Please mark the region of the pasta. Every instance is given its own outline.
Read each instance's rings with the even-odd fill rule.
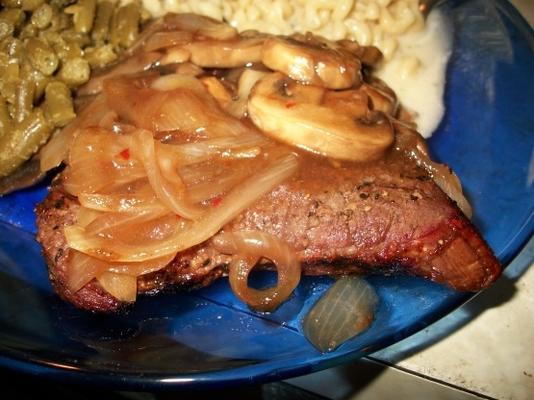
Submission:
[[[382,51],[386,60],[391,60],[398,47],[398,37],[406,33],[420,30],[424,25],[424,19],[418,8],[418,0],[265,0],[261,1],[242,0],[143,0],[144,7],[154,16],[160,16],[167,12],[190,12],[206,15],[219,20],[224,20],[239,30],[255,30],[275,34],[289,35],[295,32],[305,32],[310,31],[332,40],[348,39],[355,40],[362,45],[374,45]]]

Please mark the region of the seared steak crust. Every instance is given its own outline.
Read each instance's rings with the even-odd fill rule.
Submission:
[[[487,286],[499,276],[501,268],[494,255],[469,221],[456,206],[435,184],[424,171],[394,151],[384,160],[368,165],[336,167],[322,160],[306,156],[298,174],[263,197],[223,229],[227,231],[260,230],[275,235],[289,243],[297,252],[302,262],[304,274],[315,275],[325,274],[334,275],[354,273],[408,274],[420,276],[445,284],[458,290],[475,291]],[[93,281],[74,294],[65,286],[69,252],[62,228],[74,223],[78,201],[64,192],[59,179],[47,198],[37,209],[38,240],[42,244],[53,285],[60,296],[79,307],[95,311],[114,311],[122,305]],[[138,278],[139,293],[157,292],[170,285],[195,287],[207,285],[224,274],[229,257],[220,253],[207,241],[178,255],[165,269]]]

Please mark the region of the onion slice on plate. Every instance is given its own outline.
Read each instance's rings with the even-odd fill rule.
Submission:
[[[376,307],[378,303],[378,297],[375,291],[362,277],[342,277],[331,286],[328,290],[305,316],[303,325],[305,336],[320,352],[327,352],[335,350],[338,346],[367,329],[373,320]]]
[[[232,233],[222,233],[213,238],[213,242],[216,248],[223,253],[235,255],[229,267],[229,280],[233,291],[238,297],[252,308],[261,311],[272,311],[288,298],[299,283],[301,274],[300,262],[294,250],[277,237],[258,231],[247,231]],[[271,260],[276,267],[278,275],[277,285],[266,289],[260,290],[249,287],[247,282],[249,274],[261,257]]]

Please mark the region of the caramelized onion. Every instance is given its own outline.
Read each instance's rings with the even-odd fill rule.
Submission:
[[[40,151],[41,156],[40,163],[41,171],[48,171],[58,166],[67,159],[69,150],[73,140],[78,131],[89,126],[97,126],[109,109],[104,95],[100,95],[96,97],[81,110],[73,121],[52,137],[52,138]]]
[[[208,137],[215,137],[244,134],[249,131],[241,121],[226,114],[219,106],[216,100],[209,94],[204,86],[194,77],[175,74],[159,78],[152,83],[151,87],[143,87],[144,82],[140,82],[130,78],[122,78],[105,81],[104,90],[108,98],[112,99],[109,105],[123,118],[141,128],[157,132],[178,131]],[[132,99],[143,99],[143,101],[132,101]]]
[[[140,211],[165,208],[157,199],[154,192],[147,182],[143,178],[142,184],[132,185],[128,188],[124,190],[115,190],[108,194],[98,193],[79,193],[78,198],[81,205],[85,207],[93,210],[111,212],[136,212]]]
[[[125,302],[135,302],[137,294],[137,278],[129,275],[107,272],[105,272],[97,278],[98,281],[103,288],[114,297],[120,301]]]
[[[220,234],[213,238],[213,243],[217,249],[223,253],[235,255],[229,267],[229,279],[232,289],[236,296],[254,309],[261,311],[272,311],[288,298],[299,283],[301,274],[300,263],[296,254],[285,242],[272,235],[257,231],[246,231],[248,232],[224,233]],[[276,286],[267,289],[259,290],[249,287],[247,282],[249,274],[260,257],[270,259],[277,268],[278,278]]]
[[[173,182],[169,182],[162,174],[157,160],[154,140],[151,132],[144,130],[139,130],[134,134],[135,140],[135,149],[143,164],[150,184],[156,195],[161,202],[176,214],[189,219],[197,219],[202,215],[204,211],[200,206],[196,205],[189,200],[187,195],[185,186],[177,174],[174,174]]]
[[[160,270],[171,262],[175,255],[171,254],[164,257],[154,259],[138,263],[114,263],[103,261],[74,250],[71,250],[68,261],[67,285],[70,290],[74,292],[78,291],[89,282],[107,272],[126,274],[135,277]]]
[[[191,32],[200,37],[204,37],[217,40],[229,40],[237,37],[237,31],[229,25],[220,21],[204,16],[186,13],[182,14],[178,14],[168,13],[163,19],[165,30],[181,30]]]
[[[74,195],[82,193],[95,193],[105,188],[107,189],[136,180],[145,176],[145,172],[141,163],[131,155],[129,150],[132,144],[131,137],[127,135],[118,135],[101,128],[94,127],[84,129],[75,137],[71,146],[67,168],[64,182],[66,191]]]
[[[193,37],[192,32],[180,31],[174,31],[172,32],[157,32],[152,35],[147,39],[144,47],[144,51],[150,52],[152,51],[174,46],[181,44],[185,44],[191,41]]]
[[[101,92],[102,91],[105,80],[112,80],[122,75],[138,73],[144,71],[146,71],[153,67],[162,56],[162,54],[158,52],[141,52],[107,69],[101,73],[92,77],[87,83],[78,89],[78,95],[93,95]]]
[[[270,143],[268,139],[261,135],[252,132],[252,128],[248,133],[244,134],[213,138],[194,143],[190,143],[179,145],[169,145],[160,143],[156,143],[159,159],[172,158],[177,164],[182,166],[206,161],[214,157],[233,158],[245,158],[239,156],[243,151],[259,147],[264,147]]]
[[[472,216],[472,208],[463,193],[460,181],[456,175],[447,165],[438,163],[431,160],[424,139],[412,128],[398,121],[394,121],[394,125],[396,132],[396,148],[404,153],[421,167],[425,169],[444,193],[455,202],[462,212],[470,219]]]
[[[219,205],[210,209],[199,220],[188,223],[181,229],[177,229],[172,235],[162,240],[148,240],[137,245],[125,244],[119,244],[94,235],[87,235],[84,228],[74,225],[65,228],[65,234],[69,247],[101,259],[111,261],[142,261],[179,252],[203,242],[216,234],[219,230],[260,197],[270,191],[292,175],[298,168],[297,158],[294,154],[290,153],[279,157],[273,157],[263,169],[244,180],[242,184],[233,189],[221,201]]]

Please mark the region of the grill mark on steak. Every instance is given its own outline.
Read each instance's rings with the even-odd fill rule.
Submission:
[[[371,164],[335,167],[323,160],[303,155],[300,171],[292,178],[263,197],[224,228],[224,231],[259,230],[278,236],[295,249],[302,263],[303,273],[310,275],[336,275],[353,273],[408,274],[424,277],[460,290],[475,291],[487,286],[499,276],[501,268],[494,255],[472,225],[455,205],[435,184],[422,169],[396,152],[392,152],[386,159]],[[113,311],[121,307],[121,303],[105,292],[95,280],[76,293],[70,292],[66,285],[68,258],[70,253],[62,228],[74,223],[79,204],[75,198],[65,193],[58,178],[44,202],[37,207],[38,240],[42,245],[53,286],[61,297],[79,307],[94,311]],[[138,293],[156,293],[172,285],[190,288],[205,286],[225,274],[229,257],[217,252],[209,240],[177,255],[170,265],[159,271],[138,278]]]

